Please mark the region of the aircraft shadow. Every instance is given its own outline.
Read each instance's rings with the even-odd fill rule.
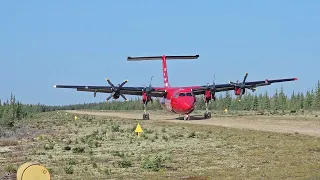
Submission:
[[[205,118],[204,115],[190,115],[190,120],[202,120],[211,119],[209,118]],[[176,120],[184,120],[184,118],[182,115],[181,117],[173,118]]]

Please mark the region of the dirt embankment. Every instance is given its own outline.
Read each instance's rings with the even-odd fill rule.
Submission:
[[[227,127],[236,128],[242,128],[263,131],[271,131],[285,133],[297,133],[314,136],[320,137],[320,120],[312,120],[307,118],[302,120],[302,118],[297,116],[286,117],[258,116],[244,116],[236,117],[238,116],[213,117],[209,119],[203,119],[202,116],[195,115],[191,116],[191,120],[187,121],[182,120],[178,120],[179,115],[169,114],[154,114],[150,113],[150,119],[154,121],[161,121],[181,123],[211,125]],[[128,119],[142,119],[142,114],[133,112],[113,112],[75,111],[66,111],[69,113],[83,114],[99,116],[107,116],[120,117]]]

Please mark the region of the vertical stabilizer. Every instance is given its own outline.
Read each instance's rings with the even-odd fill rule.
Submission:
[[[127,61],[133,61],[150,60],[162,60],[162,66],[163,74],[164,86],[165,88],[170,87],[169,81],[168,78],[167,66],[166,62],[167,60],[171,60],[186,59],[184,60],[191,59],[196,59],[200,56],[199,55],[187,56],[168,56],[162,55],[164,56],[151,56],[133,57],[128,56]]]
[[[166,61],[166,57],[164,54],[162,57],[162,66],[163,74],[164,86],[165,88],[170,87],[169,81],[168,78],[167,68]]]

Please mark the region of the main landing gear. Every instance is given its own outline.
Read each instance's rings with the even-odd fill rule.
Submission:
[[[208,107],[208,102],[205,102],[206,108],[206,112],[204,113],[204,117],[205,119],[210,118],[211,118],[211,112],[209,112]]]
[[[144,103],[144,109],[143,120],[149,120],[149,113],[147,113],[147,103]]]

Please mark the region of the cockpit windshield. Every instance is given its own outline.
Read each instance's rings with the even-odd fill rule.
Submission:
[[[181,97],[188,96],[190,96],[188,97],[193,96],[191,92],[186,92],[188,93],[179,93],[180,98]]]
[[[192,92],[179,92],[175,93],[173,97],[175,98],[182,97],[193,97],[194,96]]]

